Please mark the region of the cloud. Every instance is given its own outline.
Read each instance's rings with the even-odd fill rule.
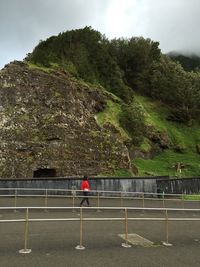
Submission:
[[[195,52],[200,54],[200,37],[198,33],[198,26],[200,23],[200,18],[199,14],[200,8],[200,0],[109,0],[19,0],[2,0],[0,3],[0,34],[1,38],[0,47],[0,69],[5,64],[14,59],[23,59],[27,53],[31,52],[41,39],[43,40],[50,36],[55,35],[63,31],[90,26],[104,34],[109,38],[120,37],[142,36],[147,37],[160,42],[160,46],[164,52],[174,50]]]
[[[93,26],[97,28],[100,23],[101,17],[104,12],[105,0],[101,0],[101,5],[99,0],[89,0],[85,1],[79,0],[68,1],[64,0],[19,0],[8,0],[6,1],[0,1],[0,34],[1,38],[0,47],[0,68],[9,61],[15,59],[23,59],[27,53],[32,51],[34,47],[38,44],[39,40],[43,39],[43,40],[52,35],[56,35],[60,32],[77,28],[81,28],[87,25],[90,26],[93,21]]]
[[[145,16],[144,15],[146,11],[146,5],[144,0],[128,0],[124,1],[118,0],[112,0],[108,6],[107,11],[105,15],[105,21],[106,19],[105,27],[107,34],[113,38],[118,37],[125,37],[140,36],[143,31],[144,27],[147,22],[147,17]]]
[[[146,38],[150,38],[156,41],[159,41],[163,52],[168,52],[172,50],[194,52],[200,54],[200,36],[198,33],[200,22],[200,18],[199,14],[200,8],[200,0],[135,0],[129,1],[111,0],[107,10],[106,17],[106,24],[105,26],[107,34],[113,37],[120,37],[143,36]]]
[[[198,34],[199,30],[200,18],[199,14],[200,8],[200,0],[179,0],[157,1],[156,8],[154,4],[154,0],[149,0],[149,6],[147,14],[150,23],[146,24],[144,35],[160,41],[162,49],[166,52],[174,50],[181,51],[195,52],[200,54],[200,35]]]

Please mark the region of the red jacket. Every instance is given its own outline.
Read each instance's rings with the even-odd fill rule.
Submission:
[[[81,186],[81,190],[86,191],[90,191],[90,189],[89,182],[87,180],[83,180],[85,181],[82,181]]]

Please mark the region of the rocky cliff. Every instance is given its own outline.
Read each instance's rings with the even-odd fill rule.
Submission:
[[[104,109],[108,96],[99,89],[90,87],[73,80],[69,77],[67,73],[56,71],[50,73],[37,69],[31,68],[25,63],[15,61],[0,71],[0,177],[23,178],[37,176],[67,176],[82,175],[86,173],[90,175],[107,174],[113,174],[116,169],[130,170],[130,164],[128,151],[126,147],[113,130],[99,126],[95,119],[95,114]]]

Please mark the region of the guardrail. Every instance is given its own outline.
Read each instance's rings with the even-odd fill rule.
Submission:
[[[165,221],[165,230],[166,240],[162,245],[169,246],[173,246],[169,242],[169,221],[200,221],[200,218],[183,218],[169,217],[168,211],[187,211],[200,212],[200,209],[188,209],[166,208],[150,208],[128,207],[101,207],[101,210],[119,210],[124,211],[124,217],[106,217],[102,218],[86,217],[83,216],[83,210],[93,210],[97,207],[48,207],[48,210],[78,210],[80,213],[80,218],[47,218],[43,219],[39,218],[35,219],[29,217],[29,210],[42,210],[47,207],[18,207],[18,210],[25,210],[26,214],[24,219],[16,219],[14,220],[10,219],[8,220],[0,219],[0,223],[25,223],[24,245],[23,249],[19,250],[20,253],[30,253],[32,250],[27,248],[28,240],[28,230],[29,222],[37,222],[64,221],[69,222],[76,221],[80,221],[80,234],[79,243],[76,247],[76,249],[82,250],[86,248],[83,245],[83,221],[120,221],[124,222],[125,236],[125,243],[122,243],[122,246],[126,248],[131,247],[129,243],[128,236],[128,221]],[[164,211],[165,215],[164,217],[145,217],[147,218],[141,217],[128,217],[128,211]],[[15,207],[1,207],[0,210],[15,210]]]
[[[162,192],[158,193],[154,192],[150,192],[132,191],[122,191],[96,190],[90,190],[91,195],[92,194],[96,194],[97,193],[102,194],[102,196],[107,194],[108,195],[113,195],[111,194],[126,196],[133,196],[142,195],[150,197],[157,197],[164,198],[162,197],[168,198],[172,196],[174,197],[181,198],[187,194],[181,193],[183,194],[173,194]],[[61,195],[66,194],[68,193],[72,195],[75,194],[82,192],[81,190],[75,189],[74,188],[70,189],[63,189],[57,188],[59,189],[51,188],[53,189],[41,188],[22,188],[16,187],[18,188],[0,188],[0,194],[1,192],[1,191],[5,191],[9,192],[9,191],[13,192],[17,192],[19,193],[20,191],[29,192],[27,191],[41,192],[40,196],[46,194],[46,192],[53,194],[54,193],[58,195],[60,194]]]
[[[181,203],[181,206],[184,210],[185,202],[200,202],[197,198],[196,200],[186,199],[186,194],[168,194],[162,193],[140,192],[135,192],[115,191],[91,190],[88,198],[97,200],[97,207],[99,210],[100,204],[101,199],[120,199],[120,206],[123,207],[124,200],[130,199],[137,200],[141,200],[141,207],[145,209],[145,200],[158,201],[162,201],[162,207],[165,208],[167,201],[176,201]],[[17,208],[17,201],[18,197],[40,197],[44,198],[44,202],[45,210],[48,206],[48,199],[53,197],[62,198],[70,198],[72,201],[72,206],[75,207],[75,199],[82,198],[82,191],[74,189],[54,189],[22,188],[0,188],[0,197],[13,197],[15,209]],[[28,194],[29,191],[33,194]]]

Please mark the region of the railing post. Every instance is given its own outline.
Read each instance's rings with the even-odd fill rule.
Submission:
[[[97,212],[101,212],[100,208],[99,210],[100,204],[100,194],[101,193],[97,192]]]
[[[45,212],[47,212],[48,200],[48,192],[46,188],[45,193]]]
[[[25,230],[24,245],[24,249],[19,250],[19,254],[20,253],[26,254],[31,253],[31,249],[29,249],[27,248],[28,234],[28,220],[29,214],[28,216],[29,211],[27,207],[26,212],[25,226]]]
[[[130,248],[131,246],[132,245],[128,244],[128,219],[127,210],[125,207],[125,221],[124,219],[125,227],[125,243],[120,244],[123,246],[121,247]]]
[[[162,194],[163,204],[163,208],[165,208],[165,195],[164,190]]]
[[[172,246],[172,244],[168,242],[169,240],[169,227],[168,212],[166,208],[165,213],[165,222],[166,236],[166,242],[162,242],[164,246]]]
[[[184,198],[184,194],[182,194],[182,207],[184,213],[185,205]]]
[[[71,195],[72,193],[72,208],[73,206],[72,212],[75,212],[75,208],[74,210],[75,204],[75,198],[77,194],[76,193],[76,187],[74,186],[72,186]]]
[[[80,209],[80,239],[79,246],[78,244],[75,248],[78,250],[84,250],[85,248],[83,245],[83,219],[82,206]]]
[[[123,207],[123,201],[122,192],[120,192],[120,206]],[[123,210],[120,211],[123,212]]]
[[[142,206],[144,210],[145,207],[145,196],[143,192],[142,197]],[[144,212],[144,211],[145,210],[141,211]]]
[[[75,207],[75,198],[73,194],[72,199],[72,208],[73,206],[72,212],[75,212],[74,205]]]
[[[17,189],[15,189],[14,203],[15,210],[13,211],[16,212],[18,211],[16,209],[17,205]]]

